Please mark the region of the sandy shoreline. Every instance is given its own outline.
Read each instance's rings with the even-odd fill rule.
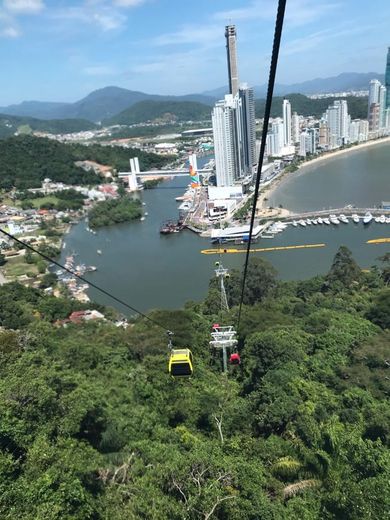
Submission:
[[[292,176],[296,175],[299,170],[300,172],[308,167],[316,164],[317,163],[343,155],[352,153],[359,150],[386,143],[390,143],[390,136],[362,143],[346,149],[330,152],[301,164],[295,172],[285,173],[280,177],[278,178],[263,190],[260,193],[257,205],[258,214],[262,216],[281,216],[281,217],[289,215],[291,212],[283,207],[283,209],[277,208],[270,210],[267,206],[268,199],[279,186]]]

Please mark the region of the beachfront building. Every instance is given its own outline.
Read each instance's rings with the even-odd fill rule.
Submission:
[[[283,124],[284,142],[284,146],[287,147],[292,145],[292,125],[291,106],[290,101],[284,98],[283,103]]]
[[[214,148],[217,186],[233,186],[235,179],[239,177],[239,169],[237,151],[237,139],[235,109],[233,96],[230,94],[225,96],[224,100],[218,101],[214,107],[212,114],[212,122],[214,141]]]
[[[370,81],[369,87],[368,110],[368,114],[369,128],[371,132],[378,132],[386,127],[386,116],[387,90],[385,86],[381,84],[379,80],[374,79]]]
[[[300,118],[297,113],[298,112],[294,112],[291,119],[291,132],[292,144],[296,144],[299,143],[300,139]]]
[[[323,120],[321,120],[319,124],[319,129],[318,136],[319,134],[318,142],[318,146],[323,149],[327,149],[329,145],[329,128],[327,122]]]
[[[300,143],[298,155],[305,158],[307,154],[313,155],[317,153],[317,142],[318,134],[317,129],[313,128],[308,128],[301,132],[300,137]]]
[[[329,130],[329,149],[337,148],[349,142],[349,137],[348,133],[349,131],[350,117],[348,113],[348,106],[346,100],[335,100],[331,106],[329,106],[323,118],[327,123]]]
[[[284,146],[284,129],[283,120],[280,118],[275,118],[270,124],[270,129],[267,135],[267,152],[268,156],[280,157],[282,154]]]
[[[387,58],[385,74],[385,85],[387,90],[386,95],[386,109],[390,109],[390,47],[388,47]]]

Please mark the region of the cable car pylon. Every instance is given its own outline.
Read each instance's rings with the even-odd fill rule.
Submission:
[[[210,346],[218,350],[222,350],[223,364],[223,372],[227,373],[227,351],[229,350],[235,349],[237,344],[236,333],[233,326],[221,326],[218,324],[214,324],[212,328]],[[221,318],[224,311],[229,311],[229,308],[226,293],[224,282],[225,278],[230,276],[228,269],[224,268],[221,262],[216,262],[215,274],[220,284],[220,292]]]

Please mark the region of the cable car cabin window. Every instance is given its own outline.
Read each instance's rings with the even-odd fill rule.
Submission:
[[[173,363],[171,366],[171,375],[174,376],[190,376],[192,375],[192,371],[191,367],[189,363]]]

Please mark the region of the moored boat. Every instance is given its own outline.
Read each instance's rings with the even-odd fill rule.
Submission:
[[[366,213],[363,218],[363,224],[368,224],[372,221],[373,217],[371,213],[370,212],[366,212]]]
[[[359,223],[360,219],[358,215],[357,214],[353,214],[352,217],[353,222],[355,223]]]
[[[340,214],[339,217],[339,221],[347,224],[349,221],[347,217],[343,214]]]

